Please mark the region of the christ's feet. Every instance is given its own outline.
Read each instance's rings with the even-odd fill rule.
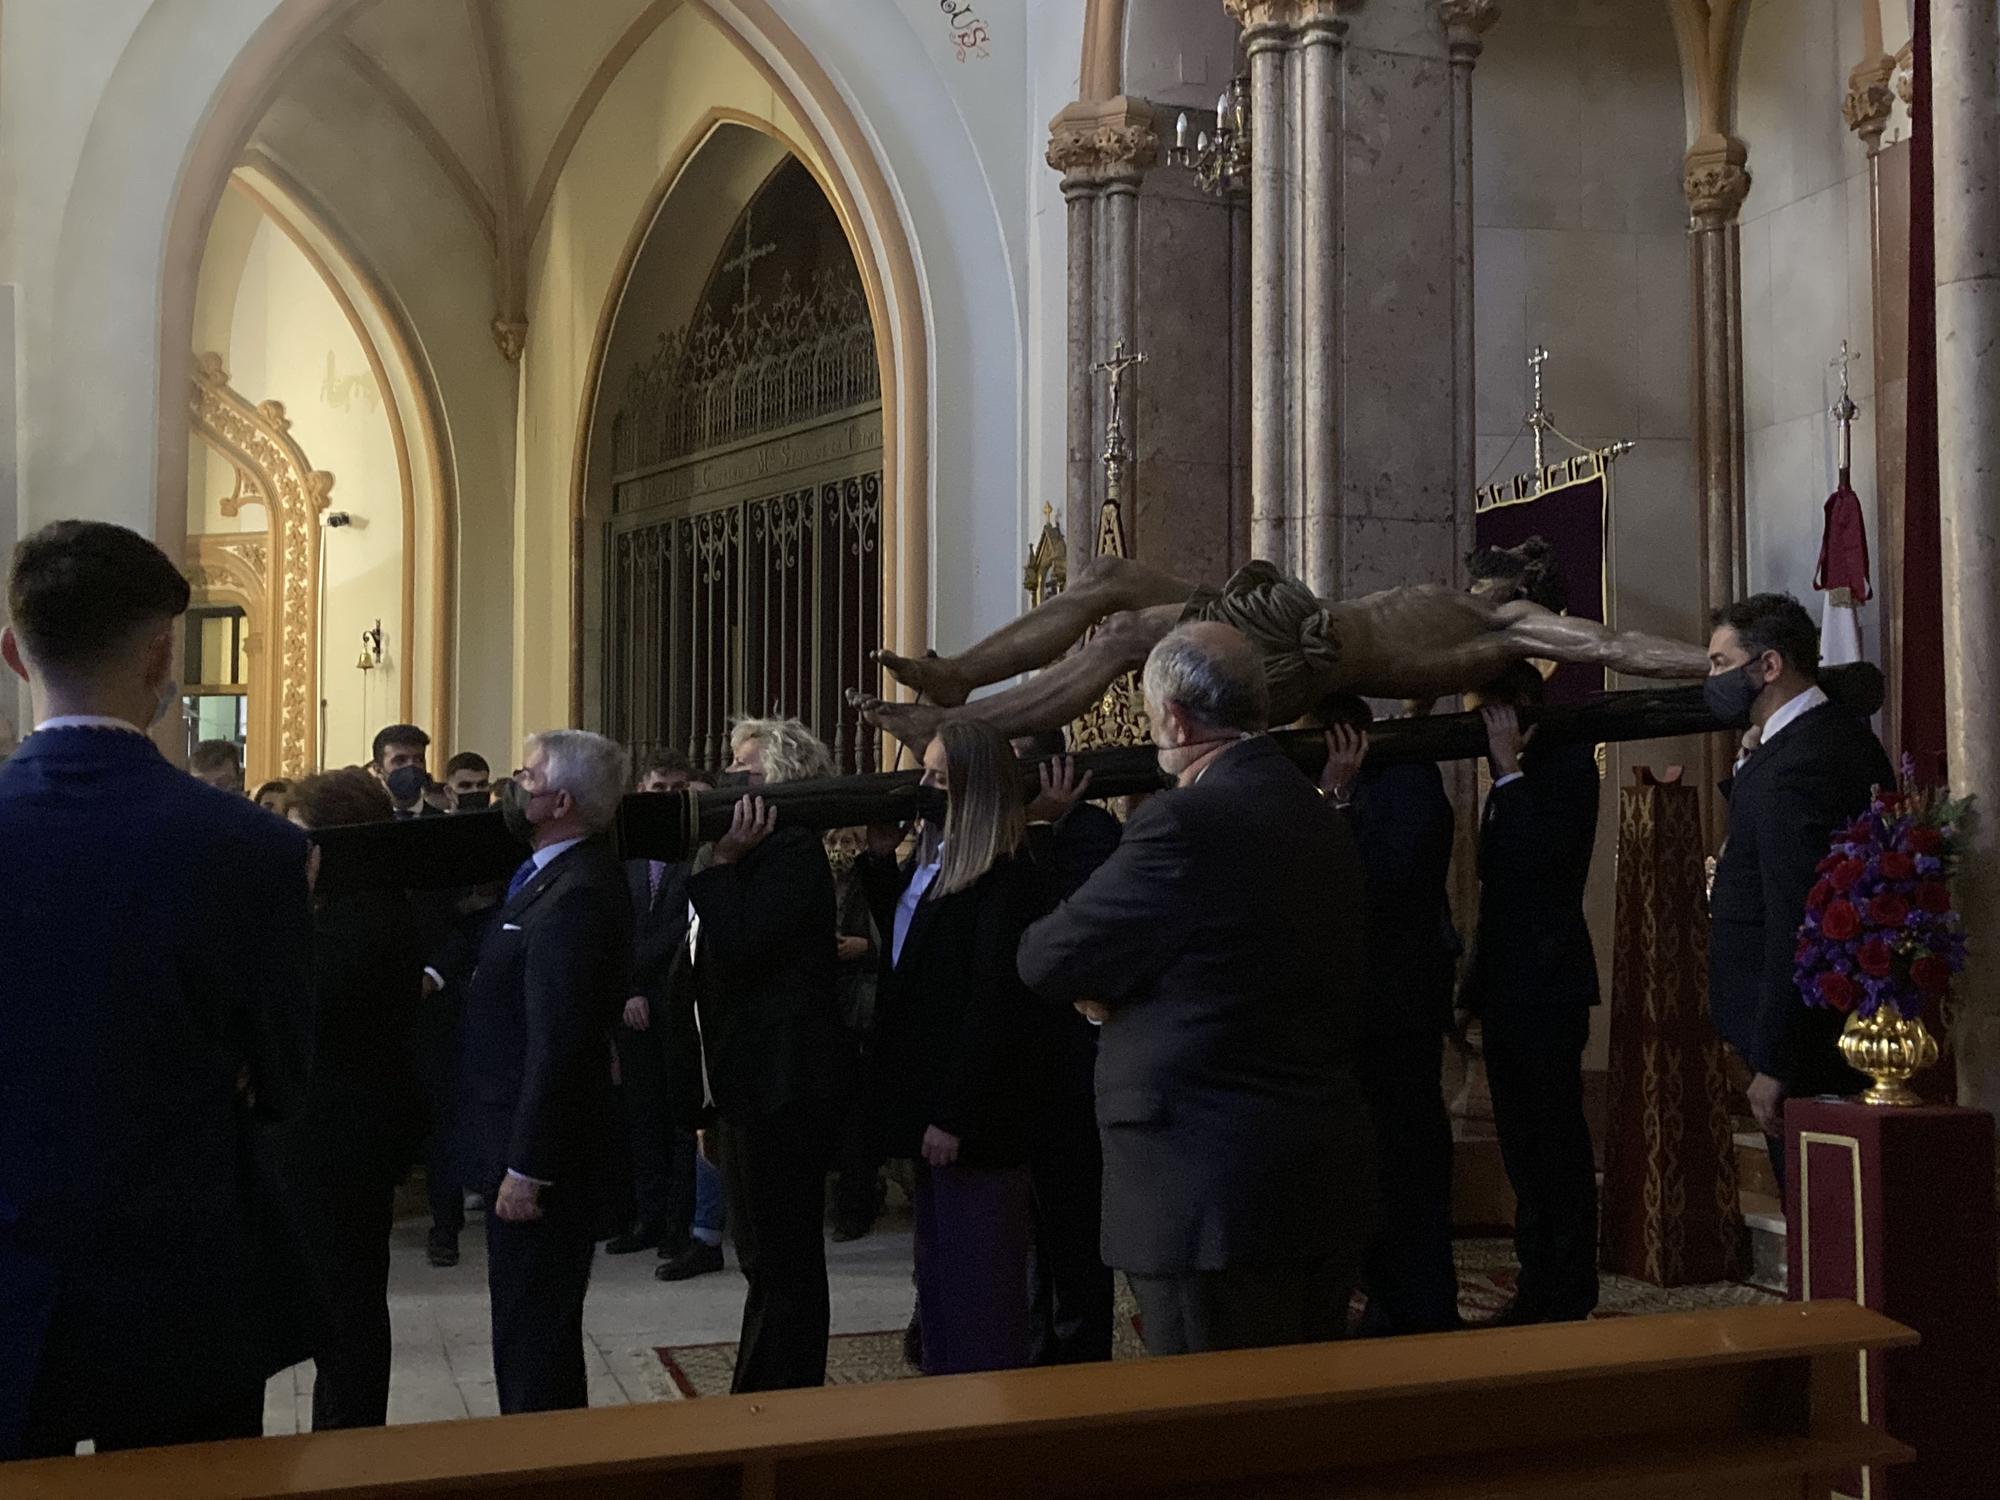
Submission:
[[[885,650],[871,652],[872,660],[901,682],[939,706],[954,707],[964,704],[970,696],[971,687],[952,664],[930,652],[921,658],[907,658]]]
[[[874,727],[888,733],[914,751],[921,753],[933,738],[947,711],[936,705],[890,702],[855,689],[848,689],[848,704],[859,710],[864,720]]]

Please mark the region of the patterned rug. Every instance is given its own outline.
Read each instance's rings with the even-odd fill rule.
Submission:
[[[1731,1283],[1667,1288],[1620,1276],[1602,1275],[1596,1318],[1616,1318],[1778,1302],[1783,1299],[1746,1284]],[[1461,1313],[1469,1321],[1479,1321],[1497,1312],[1513,1293],[1517,1272],[1510,1243],[1501,1239],[1470,1239],[1455,1242]],[[836,1335],[829,1341],[828,1385],[856,1385],[911,1378],[918,1373],[902,1359],[903,1329]],[[732,1342],[660,1347],[656,1350],[671,1396],[683,1399],[728,1394],[737,1346]],[[1118,1279],[1114,1359],[1144,1358],[1134,1298],[1122,1278]]]

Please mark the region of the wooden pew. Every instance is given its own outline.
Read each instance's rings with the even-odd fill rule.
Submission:
[[[1072,1495],[1442,1497],[1790,1500],[1827,1495],[1829,1476],[1858,1465],[1902,1462],[1910,1451],[1859,1419],[1858,1354],[1914,1343],[1911,1331],[1851,1302],[1827,1302],[1247,1352],[238,1442],[0,1467],[0,1496],[15,1500],[264,1500],[268,1497],[587,1497],[591,1500],[736,1497],[1068,1496]]]

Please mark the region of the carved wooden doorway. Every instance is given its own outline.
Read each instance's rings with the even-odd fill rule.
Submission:
[[[845,770],[874,769],[878,742],[846,704],[846,689],[874,683],[869,654],[879,644],[882,603],[882,408],[874,332],[858,272],[834,211],[804,166],[789,157],[764,181],[735,225],[686,326],[660,335],[653,355],[632,368],[613,425],[612,519],[608,527],[604,699],[610,733],[640,754],[672,747],[711,769],[727,763],[730,721],[749,715],[794,715],[813,727]]]

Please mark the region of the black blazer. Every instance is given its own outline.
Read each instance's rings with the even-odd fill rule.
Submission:
[[[1711,896],[1710,1009],[1717,1029],[1755,1071],[1778,1078],[1792,1095],[1844,1090],[1853,1080],[1834,1044],[1845,1019],[1837,1012],[1807,1007],[1794,984],[1795,948],[1805,902],[1836,830],[1867,809],[1873,789],[1895,780],[1889,760],[1866,722],[1829,702],[1800,716],[1748,759],[1730,791],[1727,841],[1717,867]]]
[[[1467,1008],[1483,1016],[1505,1011],[1587,1008],[1600,1001],[1597,965],[1583,905],[1596,832],[1600,784],[1592,745],[1553,744],[1531,748],[1523,758],[1524,776],[1490,791],[1482,822],[1479,851],[1480,909],[1474,951],[1461,999]]]
[[[961,1161],[975,1167],[1016,1166],[1027,1161],[1029,1134],[1049,1072],[1051,1027],[1042,1004],[1022,982],[1015,967],[1022,935],[1041,907],[1042,876],[1026,854],[1001,860],[971,887],[940,897],[927,892],[913,913],[899,961],[885,963],[879,982],[876,1089],[881,1148],[891,1156],[915,1157],[927,1126],[935,1126],[961,1138]],[[879,931],[893,934],[896,905],[911,875],[883,856],[865,854],[860,867]]]
[[[1348,826],[1267,736],[1256,736],[1222,753],[1195,785],[1154,796],[1128,821],[1118,850],[1062,907],[1027,930],[1020,953],[1021,976],[1047,1000],[1064,1005],[1089,997],[1113,1007],[1100,1041],[1096,1104],[1104,1151],[1103,1258],[1112,1266],[1141,1274],[1264,1265],[1359,1252],[1372,1221],[1373,1163],[1368,1115],[1354,1076],[1363,916],[1360,866]]]
[[[401,891],[357,890],[323,897],[315,906],[313,968],[317,1007],[315,1066],[302,1115],[286,1129],[286,1162],[305,1192],[318,1192],[332,1179],[395,1183],[414,1155],[424,1130],[423,1108],[405,1040],[420,1004],[424,946],[420,920]]]
[[[1041,907],[1036,916],[1046,915],[1075,893],[1115,852],[1124,831],[1117,818],[1101,806],[1086,802],[1076,804],[1058,823],[1030,825],[1029,846],[1042,877]],[[1094,1098],[1099,1029],[1070,1008],[1052,1008],[1054,1054],[1050,1085],[1064,1097],[1078,1103]],[[1058,1128],[1074,1116],[1068,1113],[1058,1116]]]
[[[468,991],[461,1033],[460,1143],[466,1183],[491,1192],[509,1169],[595,1204],[603,1186],[596,1178],[617,1128],[611,1069],[612,1029],[630,992],[631,910],[625,875],[606,838],[596,836],[566,850],[546,865],[502,908],[482,948]]]
[[[834,1099],[838,1090],[844,1045],[837,1005],[834,881],[819,833],[782,826],[738,863],[710,867],[690,877],[687,890],[700,921],[691,985],[687,987],[698,1007],[708,1082],[717,1109],[725,1119],[760,1120],[797,1104]]]
[[[1459,949],[1451,919],[1448,888],[1456,828],[1455,816],[1439,768],[1432,762],[1364,769],[1356,784],[1350,814],[1365,876],[1367,925],[1364,1030],[1371,1035],[1438,1034],[1449,1028]]]
[[[311,930],[304,832],[239,797],[206,786],[171,766],[145,736],[102,728],[33,733],[0,769],[0,1458],[9,1452],[38,1374],[59,1387],[54,1418],[92,1427],[105,1416],[169,1415],[258,1383],[285,1361],[273,1352],[263,1235],[281,1204],[260,1194],[259,1134],[297,1113],[305,1099],[312,1045]]]
[[[684,947],[688,925],[687,883],[692,867],[692,861],[675,862],[665,867],[657,896],[651,890],[651,860],[639,859],[625,862],[633,913],[634,954],[630,984],[632,994],[646,997],[656,1008],[663,1000],[671,972]]]

